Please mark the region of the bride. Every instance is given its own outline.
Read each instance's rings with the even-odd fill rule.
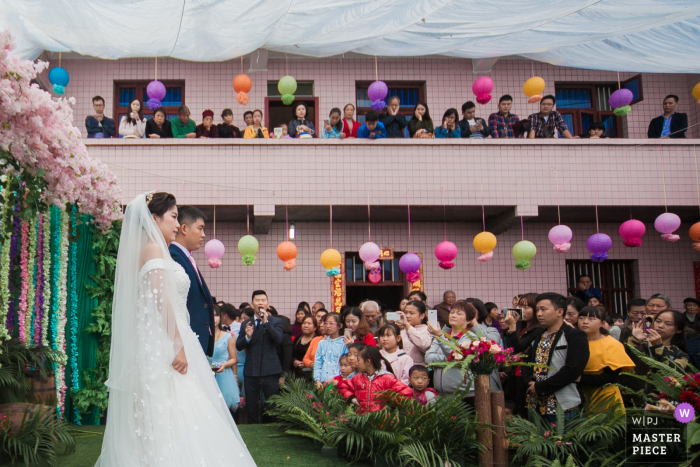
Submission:
[[[117,260],[113,307],[112,334],[108,386],[110,390],[107,423],[101,454],[95,467],[169,466],[174,467],[255,466],[223,399],[208,361],[195,334],[191,330],[186,305],[189,283],[188,275],[169,255],[168,244],[174,240],[179,229],[175,196],[165,193],[150,193],[137,196],[127,207],[122,229]]]

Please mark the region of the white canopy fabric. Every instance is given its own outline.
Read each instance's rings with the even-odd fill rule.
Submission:
[[[15,55],[32,60],[45,50],[77,53],[106,59],[165,56],[194,61],[222,61],[242,56],[260,48],[314,57],[325,57],[350,52],[372,55],[397,57],[437,55],[465,58],[484,58],[519,55],[556,65],[618,71],[686,73],[700,73],[700,0],[261,0],[0,0],[0,29],[10,29],[17,41]]]

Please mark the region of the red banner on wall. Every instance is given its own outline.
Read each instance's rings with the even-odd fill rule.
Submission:
[[[345,254],[341,254],[340,274],[337,276],[331,277],[331,312],[340,313],[341,309],[346,303],[346,277]]]
[[[419,270],[420,276],[419,280],[413,283],[409,283],[410,292],[419,291],[424,292],[424,278],[423,257],[422,253],[415,253],[420,257],[421,261],[421,265]]]

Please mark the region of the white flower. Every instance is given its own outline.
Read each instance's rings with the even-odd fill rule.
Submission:
[[[490,353],[494,354],[502,351],[502,348],[499,346],[495,344],[492,344],[489,350]]]
[[[455,353],[454,355],[454,359],[457,361],[459,361],[463,360],[464,356],[460,353]]]
[[[6,175],[2,175],[1,177],[0,175],[0,182],[6,182],[7,178],[7,176]]]
[[[76,99],[74,97],[70,97],[68,100],[68,102],[72,105],[74,105],[76,103]]]

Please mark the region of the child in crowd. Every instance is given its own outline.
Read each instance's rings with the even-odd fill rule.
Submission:
[[[420,402],[423,405],[433,402],[438,396],[437,392],[432,388],[428,387],[429,383],[429,373],[427,368],[422,365],[415,365],[410,368],[409,372],[410,386],[413,391],[413,398]]]
[[[608,331],[608,334],[615,339],[619,341],[620,340],[621,328],[618,323],[622,322],[623,323],[621,315],[617,314],[604,314],[605,316],[603,324],[603,328]]]
[[[336,376],[331,384],[338,385],[339,388],[342,381],[349,380],[357,374],[352,367],[349,362],[349,354],[344,354],[339,359],[340,375]]]
[[[367,346],[363,342],[359,342],[348,345],[348,363],[355,373],[357,370],[357,362],[359,353]]]
[[[405,397],[413,397],[413,390],[401,382],[393,375],[390,363],[383,358],[377,347],[366,346],[363,350],[358,353],[357,360],[357,374],[351,379],[343,382],[339,390],[340,394],[348,401],[358,406],[358,413],[366,413],[380,410],[384,407],[378,399],[379,395],[385,391],[393,391]]]
[[[387,324],[380,328],[378,332],[379,340],[381,347],[380,354],[391,364],[395,376],[403,383],[409,385],[409,370],[414,364],[413,360],[407,353],[403,351],[402,338],[399,328],[396,324]]]
[[[366,115],[366,122],[360,126],[357,132],[357,137],[360,138],[371,139],[386,138],[386,129],[383,123],[378,120],[378,115],[375,111],[369,110]]]
[[[327,329],[328,338],[319,341],[314,361],[314,377],[316,385],[318,389],[333,382],[333,379],[340,374],[339,357],[349,352],[344,341],[343,329],[344,327],[340,315],[336,313],[330,313],[325,318],[325,322]]]

